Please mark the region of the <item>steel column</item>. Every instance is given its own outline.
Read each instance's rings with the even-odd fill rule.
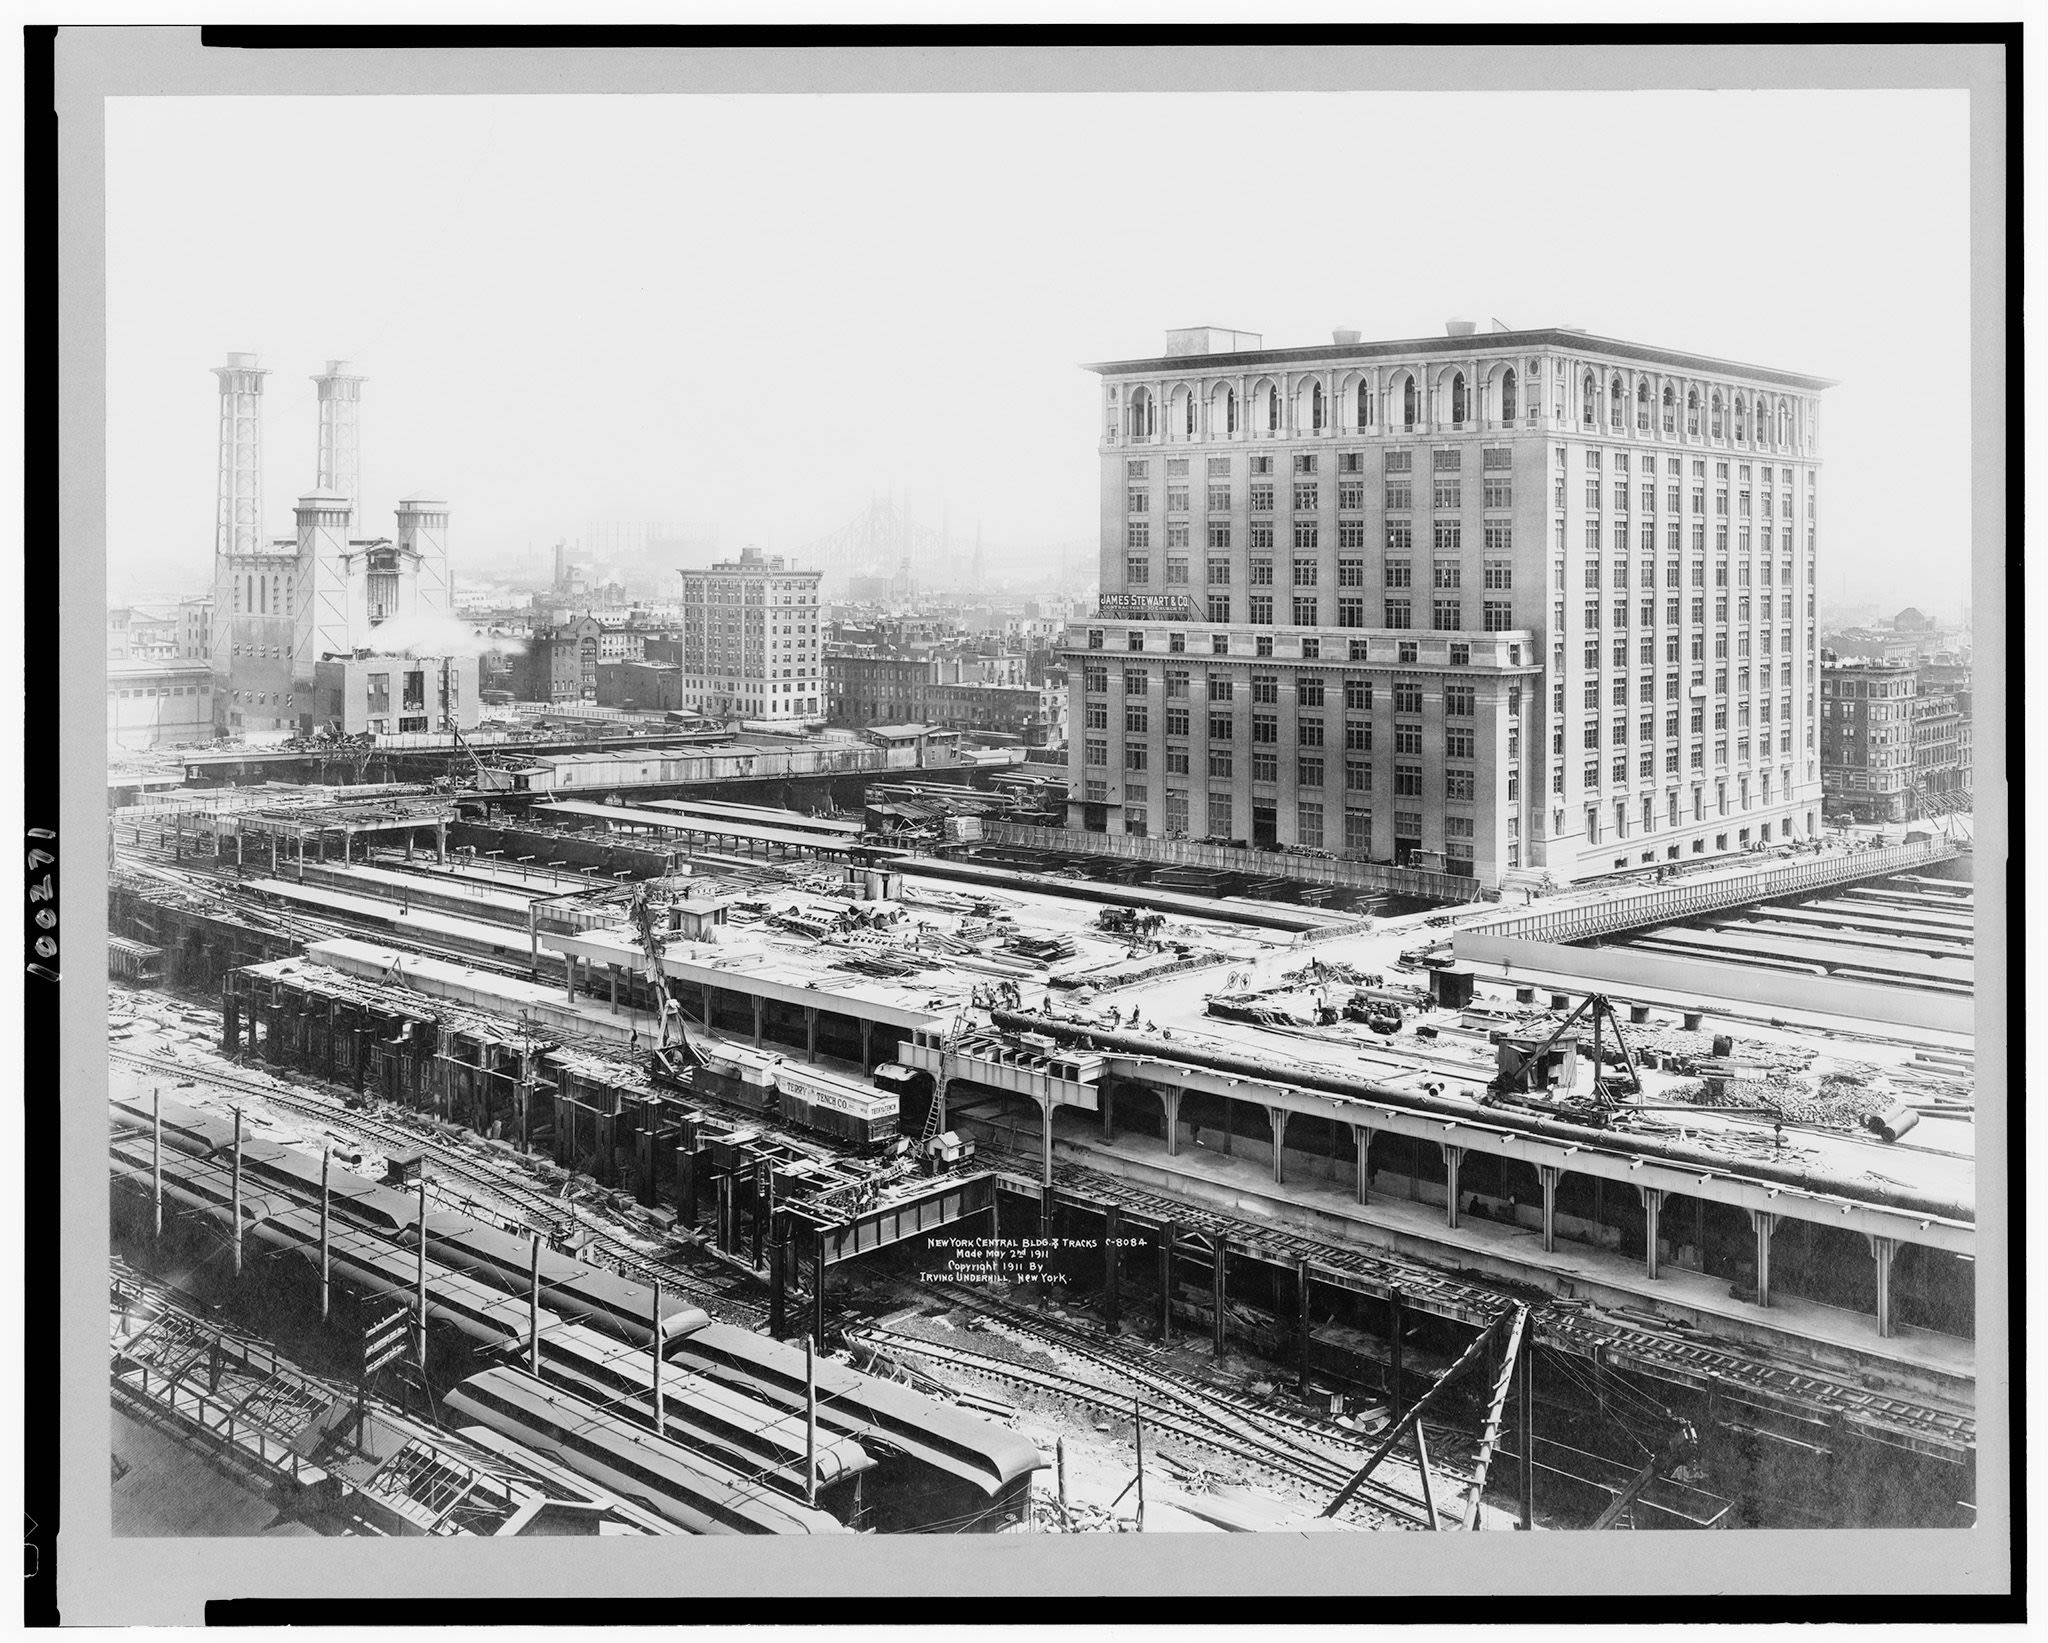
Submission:
[[[1751,1210],[1750,1215],[1755,1233],[1756,1302],[1761,1307],[1769,1308],[1770,1303],[1770,1268],[1771,1240],[1777,1218],[1774,1212]]]
[[[1454,1230],[1459,1224],[1460,1202],[1459,1177],[1463,1148],[1446,1143],[1441,1145],[1446,1167],[1446,1226]]]
[[[1214,1311],[1212,1348],[1219,1356],[1224,1350],[1226,1295],[1226,1271],[1227,1241],[1219,1235],[1212,1238],[1212,1300]]]
[[[1663,1189],[1640,1186],[1639,1191],[1644,1206],[1646,1240],[1645,1263],[1646,1276],[1653,1281],[1659,1277],[1659,1223]]]
[[[1561,1172],[1559,1166],[1539,1165],[1538,1169],[1542,1193],[1542,1246],[1545,1252],[1554,1252],[1556,1245],[1555,1212],[1557,1187]]]
[[[1289,1108],[1274,1106],[1267,1109],[1273,1140],[1272,1174],[1275,1184],[1283,1183],[1283,1154],[1285,1133],[1289,1116]]]

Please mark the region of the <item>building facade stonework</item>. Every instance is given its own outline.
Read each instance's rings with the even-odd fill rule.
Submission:
[[[819,601],[820,570],[804,570],[750,546],[735,560],[682,570],[683,616],[681,649],[673,658],[682,664],[684,705],[715,717],[771,722],[816,723],[824,714]]]
[[[1566,880],[1806,837],[1821,825],[1814,630],[1819,378],[1550,329],[1268,350],[1253,335],[1171,332],[1164,357],[1093,366],[1101,378],[1101,596],[1096,619],[1070,625],[1070,826],[1322,849],[1357,859],[1467,873],[1489,886],[1522,869]]]

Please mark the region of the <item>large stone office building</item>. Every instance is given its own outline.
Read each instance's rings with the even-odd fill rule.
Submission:
[[[1101,378],[1101,597],[1097,617],[1069,629],[1071,825],[1095,830],[1299,846],[1366,860],[1470,874],[1489,886],[1522,869],[1565,880],[1809,836],[1820,826],[1814,625],[1819,396],[1826,380],[1556,329],[1483,333],[1456,321],[1443,337],[1270,349],[1255,335],[1206,328],[1169,332],[1165,355],[1093,366]]]

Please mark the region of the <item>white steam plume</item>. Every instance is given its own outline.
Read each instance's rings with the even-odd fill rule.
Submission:
[[[522,654],[525,644],[516,638],[476,633],[468,624],[452,617],[430,614],[392,616],[373,629],[369,647],[378,654],[420,657],[480,657],[489,653]]]

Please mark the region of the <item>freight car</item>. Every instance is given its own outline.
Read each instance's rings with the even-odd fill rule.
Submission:
[[[442,1403],[450,1418],[494,1432],[556,1460],[583,1476],[697,1534],[825,1534],[848,1532],[827,1513],[786,1498],[763,1483],[639,1427],[604,1408],[571,1395],[521,1371],[496,1367],[468,1378],[447,1393]]]
[[[895,1138],[898,1126],[898,1096],[817,1066],[793,1063],[778,1054],[698,1038],[691,1043],[697,1062],[686,1081],[677,1077],[668,1060],[656,1055],[647,1067],[652,1083],[727,1102],[826,1135],[862,1151],[878,1151]]]

